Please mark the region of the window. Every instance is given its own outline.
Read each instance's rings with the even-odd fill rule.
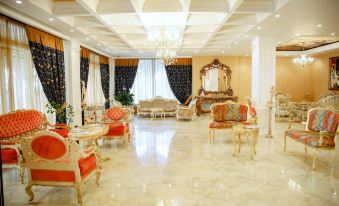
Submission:
[[[140,100],[148,99],[152,98],[156,96],[160,96],[171,99],[176,99],[170,87],[167,76],[164,64],[161,60],[151,59],[145,60],[140,60],[138,66],[136,77],[131,91],[134,95],[134,103],[138,104]]]
[[[0,17],[0,32],[1,36],[0,59],[1,57],[0,66],[0,113],[5,113],[19,109],[35,109],[45,113],[46,109],[45,105],[49,102],[48,101],[44,93],[38,76],[36,72],[30,51],[25,27],[21,25],[6,19],[5,17]],[[54,122],[53,116],[48,116],[49,121]]]
[[[101,79],[100,68],[99,55],[92,53],[90,55],[89,72],[88,76],[87,93],[87,101],[86,101],[88,105],[98,105],[103,106],[105,102],[105,99],[101,85]]]

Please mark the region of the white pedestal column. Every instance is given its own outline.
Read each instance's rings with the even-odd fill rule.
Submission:
[[[269,100],[270,96],[270,90],[272,86],[275,86],[276,78],[276,41],[275,37],[267,36],[260,36],[253,39],[252,44],[252,99],[256,108],[260,110],[261,109],[266,109],[267,107],[266,105]]]
[[[260,36],[253,39],[252,44],[252,98],[254,106],[257,108],[258,123],[260,127],[260,133],[266,136],[268,132],[269,128],[269,114],[267,104],[270,98],[270,90],[273,85],[275,88],[276,78],[276,41],[275,37],[267,36]],[[271,121],[272,123],[272,127],[275,128],[274,110],[273,112]],[[273,128],[272,133],[274,134],[274,129]]]
[[[80,126],[82,125],[81,106],[81,94],[80,71],[80,45],[79,41],[75,39],[70,39],[72,40],[65,41],[65,49],[64,47],[65,52],[65,56],[66,78],[66,98],[68,103],[73,106],[73,108],[74,116],[72,125],[76,125]]]

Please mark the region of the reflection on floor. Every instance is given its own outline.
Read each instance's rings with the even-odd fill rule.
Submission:
[[[100,186],[96,186],[93,179],[85,184],[84,191],[84,205],[156,205],[160,206],[171,205],[298,205],[339,205],[339,153],[337,148],[335,159],[336,165],[331,169],[331,152],[320,152],[316,171],[311,170],[312,161],[311,154],[304,155],[304,147],[289,139],[286,153],[282,152],[282,134],[288,123],[275,123],[274,128],[274,139],[264,139],[266,121],[259,117],[261,132],[254,160],[250,160],[248,146],[244,145],[239,157],[232,157],[233,148],[231,137],[231,131],[220,131],[216,133],[216,143],[208,144],[208,116],[201,116],[192,121],[178,121],[173,118],[151,120],[146,118],[134,118],[132,141],[129,145],[123,145],[121,141],[107,141],[99,149],[112,160],[104,162]],[[76,192],[73,188],[38,187],[32,187],[35,194],[34,205],[77,205]],[[23,187],[19,182],[17,170],[4,170],[5,205],[28,205],[28,200]]]

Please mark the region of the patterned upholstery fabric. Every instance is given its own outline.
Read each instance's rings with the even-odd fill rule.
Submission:
[[[328,136],[324,135],[323,140],[322,146],[319,146],[320,133],[313,133],[303,130],[297,130],[291,129],[285,131],[285,135],[286,135],[298,141],[314,148],[319,148],[317,147],[326,148],[333,148],[335,147],[334,136]]]
[[[214,121],[209,124],[209,128],[223,129],[230,128],[231,128],[236,125],[241,124],[246,125],[250,125],[250,122],[244,121],[242,122],[232,121],[218,122]]]
[[[322,131],[330,132],[332,133],[336,132],[338,126],[339,120],[339,113],[335,113],[331,111],[327,110],[312,110],[309,114],[309,118],[307,127],[308,127],[309,130],[317,132]]]
[[[126,113],[124,109],[120,107],[113,107],[109,109],[108,109],[106,113],[106,116],[111,119],[116,121],[121,120],[124,118]]]
[[[42,121],[43,117],[42,113],[34,110],[22,110],[24,111],[19,111],[2,115],[0,117],[0,138],[7,138],[22,134],[33,130],[37,128],[38,128]]]
[[[139,103],[140,106],[139,111],[148,112],[152,111],[149,109],[151,108],[164,108],[162,109],[166,112],[175,112],[178,102],[177,100],[167,99],[165,99],[161,97],[154,97],[153,99],[147,100],[141,100]]]
[[[34,139],[31,145],[32,149],[36,155],[40,156],[42,158],[50,160],[57,159],[61,157],[65,154],[66,150],[66,147],[64,143],[58,139],[52,136],[41,136],[35,139]]]
[[[223,104],[213,105],[212,110],[214,121],[218,122],[229,121],[247,121],[247,115],[248,109],[247,105],[242,104],[238,104],[227,103]]]

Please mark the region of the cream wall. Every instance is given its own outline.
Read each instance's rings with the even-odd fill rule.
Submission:
[[[215,59],[219,59],[220,62],[229,66],[232,71],[231,86],[234,92],[234,95],[239,97],[239,101],[245,101],[244,97],[251,95],[251,58],[247,57],[229,56],[192,56],[192,77],[193,79],[192,84],[193,96],[199,95],[197,94],[201,86],[200,73],[200,69],[207,64],[211,63]]]
[[[293,57],[278,57],[276,61],[276,90],[285,92],[292,95],[292,101],[300,101],[306,98],[305,96],[308,88],[310,89],[311,95],[310,100],[317,101],[318,96],[329,91],[328,89],[329,57],[339,56],[339,50],[336,51],[313,56],[315,60],[313,64],[302,67],[292,62]],[[193,96],[198,95],[198,91],[201,86],[200,73],[200,69],[205,65],[210,63],[217,58],[220,62],[229,66],[232,71],[232,77],[231,84],[235,96],[238,96],[240,101],[245,101],[245,96],[251,96],[251,57],[229,56],[194,56],[192,63],[192,73],[193,77],[192,88]]]

